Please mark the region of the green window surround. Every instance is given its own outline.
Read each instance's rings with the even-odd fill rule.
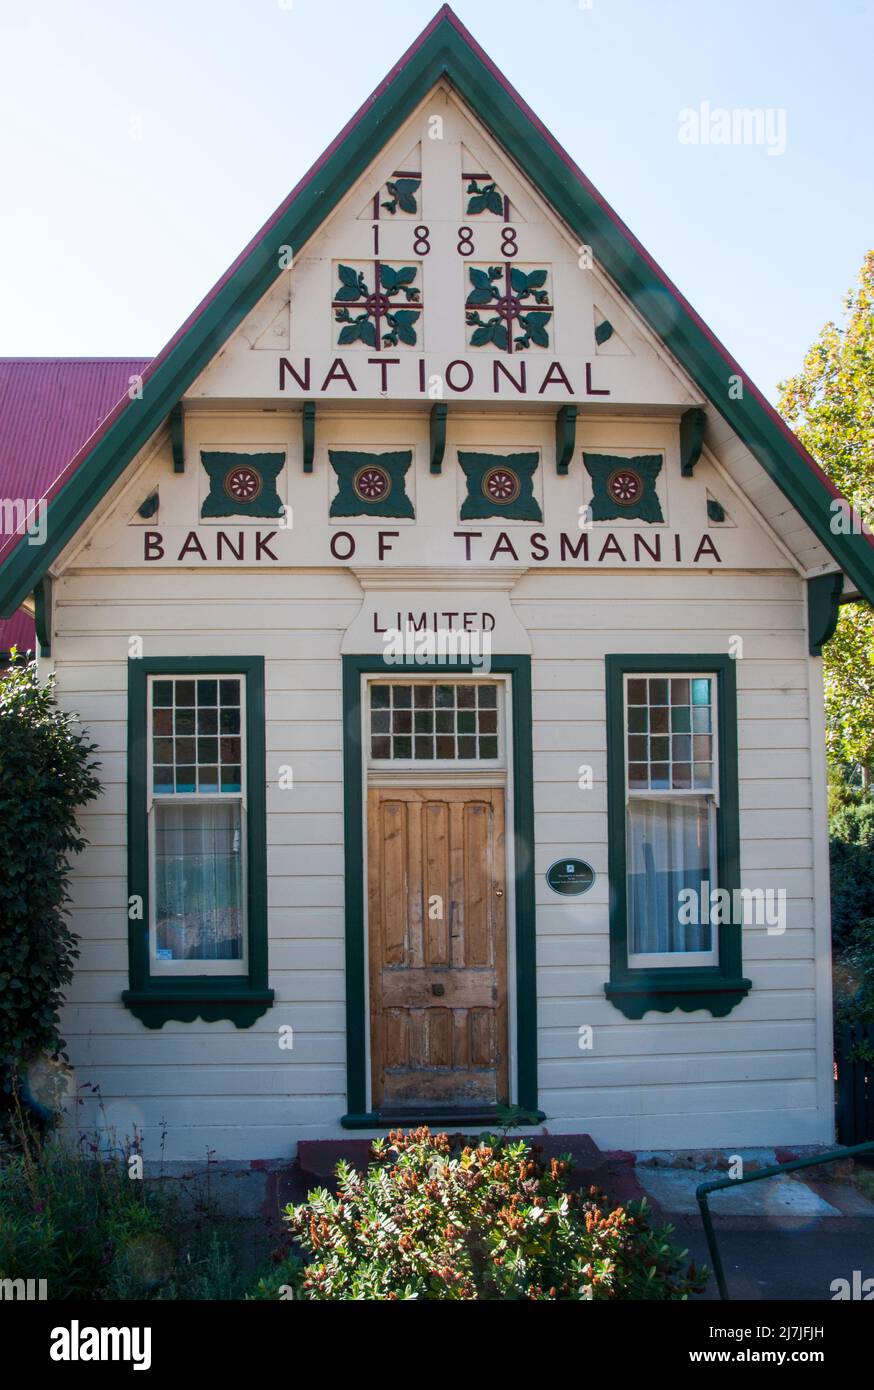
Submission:
[[[610,888],[610,980],[605,985],[605,994],[626,1017],[637,1020],[649,1011],[668,1012],[678,1008],[686,1012],[705,1008],[715,1016],[725,1016],[748,993],[752,983],[742,975],[742,926],[727,923],[713,924],[717,942],[716,963],[633,967],[629,963],[629,914],[627,869],[625,677],[653,675],[710,675],[715,684],[718,763],[718,801],[715,830],[715,876],[709,887],[732,891],[740,887],[736,680],[734,662],[725,655],[662,656],[664,655],[607,655],[606,660],[608,816],[608,864]]]
[[[469,662],[429,664],[401,663],[388,665],[377,655],[348,655],[343,657],[344,778],[347,1074],[347,1114],[340,1119],[344,1129],[379,1127],[379,1115],[366,1111],[367,1073],[366,944],[364,914],[365,895],[363,771],[361,675],[454,675],[478,670]],[[537,1123],[546,1117],[537,1107],[537,1054],[535,916],[532,720],[530,656],[491,656],[488,674],[509,674],[512,682],[512,726],[508,733],[513,757],[513,831],[518,848],[515,858],[516,1031],[518,1123]],[[487,1116],[454,1114],[455,1123],[487,1121]],[[423,1113],[419,1122],[447,1123]]]
[[[260,656],[239,657],[136,658],[128,662],[128,818],[129,988],[122,993],[123,1002],[148,1028],[159,1028],[168,1020],[190,1022],[199,1017],[208,1022],[228,1019],[241,1028],[250,1026],[274,1002],[267,981],[266,781],[264,726],[264,659]],[[245,770],[240,790],[245,801],[245,953],[240,973],[217,973],[158,974],[150,965],[150,832],[148,802],[149,774],[149,677],[214,677],[240,683],[244,693]]]

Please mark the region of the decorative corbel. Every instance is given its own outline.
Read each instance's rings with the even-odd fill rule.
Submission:
[[[567,475],[575,444],[578,409],[577,404],[565,404],[557,410],[555,425],[556,449],[556,470],[558,475]]]
[[[47,573],[41,578],[34,591],[34,619],[40,657],[51,657],[52,622],[52,579]]]
[[[436,402],[432,407],[430,414],[430,473],[440,475],[445,451],[446,433],[446,425],[448,409],[447,402]]]
[[[810,578],[807,583],[808,615],[808,643],[810,655],[821,656],[823,646],[833,635],[838,624],[840,602],[844,581],[842,572],[835,572]]]
[[[312,474],[314,465],[316,414],[316,402],[306,400],[303,404],[302,415],[303,471]]]
[[[174,473],[184,473],[185,469],[184,436],[184,429],[183,408],[180,401],[172,409],[170,415],[171,446],[172,450]]]
[[[686,410],[680,419],[680,438],[681,476],[692,477],[696,465],[700,458],[703,445],[706,417],[704,410],[698,407]]]

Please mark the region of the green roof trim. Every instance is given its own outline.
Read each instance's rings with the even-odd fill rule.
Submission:
[[[0,614],[8,616],[20,605],[138,451],[165,422],[185,392],[282,271],[280,247],[291,245],[298,253],[436,82],[447,80],[581,242],[591,247],[596,259],[751,451],[827,550],[869,601],[874,601],[874,544],[866,534],[832,534],[830,503],[840,495],[778,415],[627,228],[502,75],[449,8],[444,6],[382,83],[144,373],[142,397],[124,398],[66,470],[49,500],[46,544],[36,547],[16,542],[0,565]]]

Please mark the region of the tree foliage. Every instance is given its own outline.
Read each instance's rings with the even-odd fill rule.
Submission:
[[[846,318],[843,326],[828,322],[808,352],[800,372],[781,385],[780,410],[808,450],[869,526],[874,526],[874,250],[866,255],[856,286],[845,299]],[[874,766],[874,611],[865,603],[843,605],[836,633],[824,649],[828,755],[834,762],[858,767],[867,786]]]
[[[78,949],[65,917],[71,856],[80,852],[86,843],[76,829],[76,808],[98,796],[99,786],[91,758],[94,748],[75,727],[75,717],[58,709],[51,679],[41,686],[35,664],[14,663],[0,679],[0,1090],[12,1091],[24,1065],[42,1050],[62,1056],[64,1044],[58,1032],[58,1013],[64,987],[70,982]]]

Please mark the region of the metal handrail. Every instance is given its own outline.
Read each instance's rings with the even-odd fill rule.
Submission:
[[[844,1148],[832,1150],[822,1155],[796,1160],[762,1169],[740,1178],[725,1178],[702,1183],[695,1190],[715,1276],[721,1300],[731,1301],[726,1282],[707,1199],[712,1192],[744,1185],[778,1175],[831,1162],[835,1162],[865,1152],[874,1152],[874,1142],[868,1142]]]

